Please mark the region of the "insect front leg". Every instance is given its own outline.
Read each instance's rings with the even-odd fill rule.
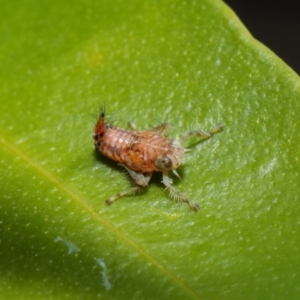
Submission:
[[[124,196],[125,195],[133,193],[139,190],[148,185],[148,183],[150,180],[152,176],[152,172],[150,173],[145,173],[145,174],[137,172],[134,171],[121,164],[123,166],[126,168],[130,175],[138,186],[130,188],[129,190],[124,191],[120,192],[106,200],[106,204],[109,205],[110,205],[116,200]]]
[[[196,211],[199,209],[199,205],[190,201],[190,199],[185,194],[181,192],[170,184],[172,184],[172,179],[169,177],[168,172],[163,172],[163,184],[168,188],[171,193],[171,195],[182,200],[184,202],[188,204],[192,209]]]
[[[197,130],[191,130],[185,133],[180,137],[180,140],[183,144],[189,137],[194,136],[198,137],[203,140],[204,140],[208,139],[212,137],[216,134],[222,131],[223,130],[223,126],[221,125],[217,125],[216,127],[212,129],[209,133],[207,133]]]

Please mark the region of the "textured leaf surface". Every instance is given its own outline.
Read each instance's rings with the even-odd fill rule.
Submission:
[[[232,12],[220,1],[85,1],[43,1],[33,2],[18,0],[2,3],[0,14],[1,51],[0,56],[0,183],[0,299],[297,299],[300,288],[299,186],[300,154],[300,81],[296,74],[271,52],[252,38]],[[114,123],[125,127],[128,120],[134,120],[141,129],[169,120],[172,125],[171,135],[181,134],[189,127],[209,130],[218,123],[225,124],[225,131],[207,142],[194,144],[179,172],[183,180],[175,180],[174,184],[202,206],[196,214],[185,205],[170,200],[160,181],[159,173],[142,195],[128,196],[108,208],[103,203],[109,196],[130,187],[131,183],[123,169],[95,153],[91,136],[95,114],[103,102]]]

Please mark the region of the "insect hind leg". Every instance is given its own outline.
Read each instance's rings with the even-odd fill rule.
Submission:
[[[134,193],[142,188],[138,186],[134,187],[133,187],[128,190],[124,191],[118,193],[113,196],[112,196],[105,201],[105,202],[107,205],[111,205],[114,201],[128,194]]]
[[[197,211],[199,209],[199,205],[191,201],[188,197],[188,196],[181,192],[177,189],[171,185],[172,181],[169,177],[168,173],[164,171],[163,176],[163,180],[162,182],[175,198],[179,198],[180,199],[184,202],[188,204],[194,211]]]
[[[126,167],[125,165],[121,164],[119,164],[126,168],[130,175],[138,186],[133,187],[128,190],[120,192],[115,195],[111,197],[105,201],[107,205],[111,205],[114,201],[126,195],[133,193],[140,190],[144,187],[147,186],[152,176],[152,172],[143,174],[143,173],[136,172]]]
[[[124,167],[125,167],[128,172],[132,178],[138,186],[143,187],[147,186],[152,176],[153,172],[146,173],[142,173],[134,171],[126,167],[125,165],[121,164],[120,165]]]

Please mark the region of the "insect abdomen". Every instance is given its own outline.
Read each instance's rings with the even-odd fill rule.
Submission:
[[[114,160],[118,162],[123,162],[130,145],[134,139],[134,132],[125,130],[119,128],[109,127],[105,129],[105,132],[102,137],[95,135],[94,140],[95,138],[95,145],[101,153],[109,158]]]

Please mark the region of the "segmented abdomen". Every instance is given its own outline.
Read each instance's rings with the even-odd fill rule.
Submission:
[[[163,132],[156,127],[151,130],[138,132],[115,127],[105,122],[104,116],[104,112],[101,113],[94,129],[94,138],[96,148],[104,155],[113,160],[121,163],[131,170],[143,173],[149,173],[155,171],[159,171],[161,172],[167,169],[175,169],[180,165],[183,160],[184,154],[184,150],[178,142],[169,139],[164,136]],[[169,161],[168,166],[162,166],[160,162],[164,157]]]
[[[173,144],[171,140],[168,139],[164,136],[154,131],[145,131],[141,132],[131,131],[113,127],[105,123],[105,128],[103,131],[96,128],[94,133],[95,145],[100,152],[107,157],[123,164],[130,169],[139,172],[146,173],[156,171],[161,171],[155,164],[156,159],[161,156],[168,155],[173,158],[175,164],[174,169],[178,167],[183,158],[183,149]],[[178,157],[176,157],[178,152]]]
[[[95,141],[95,145],[100,152],[104,155],[111,159],[115,160],[115,161],[123,163],[125,158],[126,154],[135,138],[135,132],[113,127],[107,127],[103,134],[97,134],[96,131],[94,137]]]

